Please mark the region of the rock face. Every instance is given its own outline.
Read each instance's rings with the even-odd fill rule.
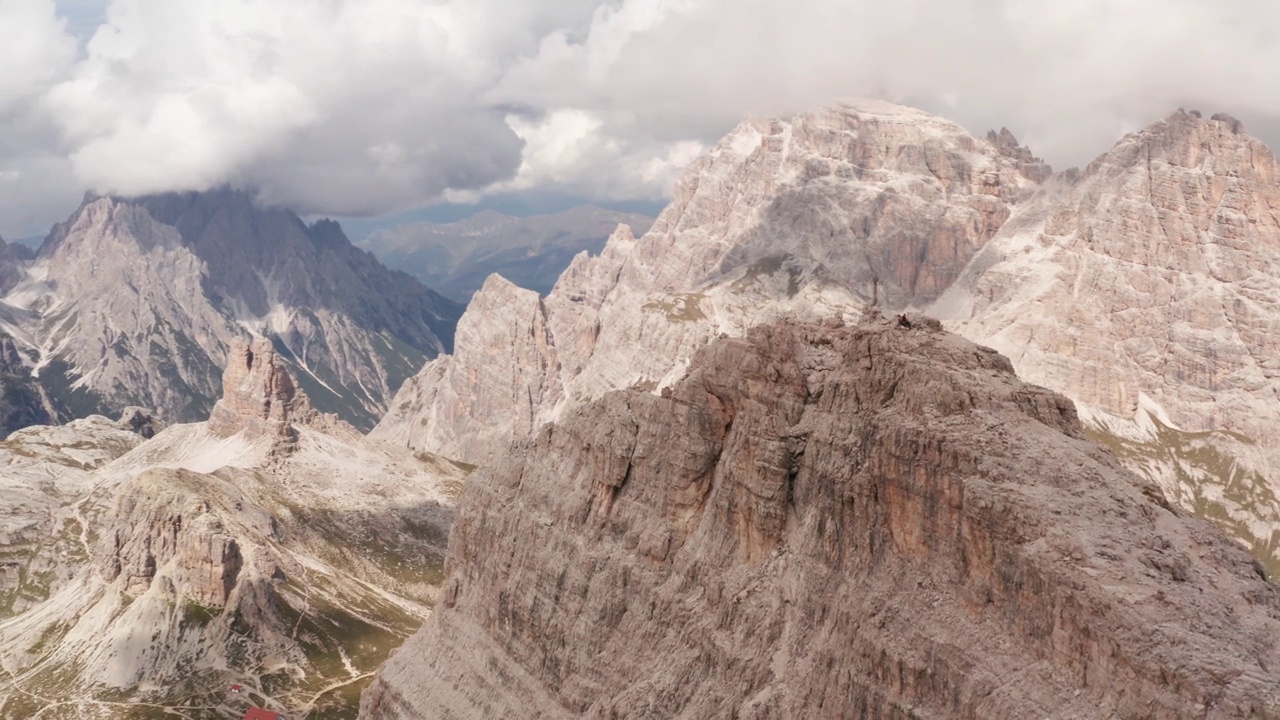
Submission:
[[[1022,377],[1066,393],[1082,405],[1096,429],[1183,504],[1232,524],[1264,556],[1274,555],[1280,535],[1280,307],[1280,176],[1274,154],[1227,115],[1206,119],[1179,112],[1125,139],[1090,165],[1074,183],[1057,182],[1032,202],[1025,203],[931,311],[960,332],[1009,355]]]
[[[884,308],[922,307],[964,336],[1002,351],[1028,380],[1063,393],[1077,403],[1089,432],[1178,504],[1213,520],[1253,548],[1273,574],[1280,574],[1280,280],[1280,183],[1275,156],[1230,116],[1179,112],[1123,139],[1084,170],[1055,175],[1004,128],[977,141],[954,124],[908,109],[876,103],[854,103],[783,121],[746,122],[688,171],[654,229],[639,239],[619,229],[599,257],[577,257],[547,299],[516,301],[501,282],[480,293],[466,320],[470,338],[406,383],[373,436],[475,462],[489,461],[510,438],[522,437],[580,404],[619,388],[659,389],[680,379],[693,352],[720,335],[740,336],[750,326],[784,317],[856,317],[872,297]]]
[[[11,336],[0,333],[0,439],[12,432],[28,426],[48,424],[52,418],[43,398],[37,381],[32,378],[17,345]]]
[[[652,217],[589,206],[579,206],[559,213],[528,217],[514,217],[491,211],[484,211],[468,219],[453,223],[414,223],[380,231],[359,242],[360,247],[371,252],[389,266],[405,270],[442,295],[466,303],[482,286],[489,275],[498,273],[520,287],[545,295],[550,292],[561,273],[579,252],[598,254],[618,224],[626,224],[638,233],[646,232],[653,222]]]
[[[672,203],[640,240],[625,226],[616,231],[599,256],[578,255],[539,307],[529,297],[507,311],[508,286],[494,282],[478,293],[460,325],[490,342],[476,346],[459,335],[453,357],[428,367],[399,394],[373,435],[477,463],[495,455],[513,430],[525,433],[577,404],[621,387],[661,387],[678,380],[694,351],[722,333],[740,335],[747,327],[784,316],[835,315],[853,319],[872,298],[889,308],[929,302],[943,292],[1036,185],[1044,170],[1006,134],[996,143],[971,137],[963,128],[921,112],[876,101],[860,101],[802,115],[790,120],[754,120],[743,123],[687,171],[675,188]],[[471,393],[482,376],[504,390],[473,399]]]
[[[259,337],[249,342],[237,341],[229,352],[223,378],[222,398],[215,404],[207,426],[213,434],[228,437],[242,432],[251,437],[268,437],[273,439],[290,440],[294,438],[293,424],[308,422],[315,414],[305,393],[297,386],[269,340]]]
[[[129,200],[91,198],[66,222],[56,227],[0,302],[0,326],[24,342],[45,387],[60,398],[71,417],[133,405],[155,408],[170,422],[203,420],[217,397],[228,346],[247,332],[271,338],[317,406],[368,429],[385,411],[389,397],[428,359],[449,348],[460,307],[428,290],[406,274],[389,271],[368,254],[351,246],[335,222],[324,221],[308,226],[289,211],[255,207],[246,193],[225,190],[199,194],[166,195]]]
[[[138,486],[148,486],[149,493],[137,491],[118,498],[112,514],[124,519],[103,542],[97,560],[102,578],[108,582],[119,580],[124,593],[135,596],[145,593],[156,579],[158,573],[171,572],[171,585],[184,591],[182,599],[212,609],[224,608],[234,588],[244,561],[237,540],[225,531],[223,524],[209,510],[208,501],[185,493],[171,482],[166,472],[140,476]],[[184,525],[184,520],[195,520]]]
[[[1265,582],[1246,553],[1211,526],[1175,510],[1084,435],[1070,400],[1016,379],[1006,358],[937,329],[921,317],[904,317],[857,326],[783,324],[754,328],[744,340],[720,340],[698,352],[685,378],[661,395],[622,391],[577,409],[472,478],[451,535],[445,600],[421,633],[394,655],[362,698],[363,718],[610,717],[1268,718],[1280,716],[1280,590]]]
[[[474,351],[437,359],[405,384],[390,412],[370,436],[393,444],[422,448],[421,436],[436,428],[471,427],[472,431],[453,445],[459,458],[480,458],[515,437],[530,433],[541,419],[542,409],[553,406],[560,397],[558,356],[555,350],[543,302],[535,292],[519,288],[499,276],[492,275],[472,301],[457,328],[458,343]]]

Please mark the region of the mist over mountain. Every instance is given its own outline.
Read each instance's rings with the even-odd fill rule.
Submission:
[[[429,287],[447,297],[465,303],[478,291],[490,274],[497,273],[519,286],[546,295],[577,253],[599,254],[608,238],[620,224],[627,224],[636,234],[643,234],[652,224],[654,218],[590,206],[581,206],[550,215],[515,217],[492,211],[483,211],[467,219],[452,223],[414,223],[376,232],[358,242],[358,246],[372,253],[385,264],[413,275]]]

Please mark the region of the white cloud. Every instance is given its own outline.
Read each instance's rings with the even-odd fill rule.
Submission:
[[[564,105],[605,114],[607,129],[625,125],[648,138],[711,140],[745,113],[788,114],[846,95],[877,95],[925,107],[958,120],[977,132],[1007,124],[1057,164],[1083,163],[1118,139],[1119,131],[1156,120],[1183,103],[1204,103],[1207,110],[1227,110],[1245,117],[1280,117],[1280,78],[1264,70],[1280,62],[1280,48],[1271,31],[1280,20],[1280,6],[1258,0],[1083,0],[1061,4],[1034,0],[905,0],[898,2],[823,0],[700,0],[696,2],[629,0],[620,9],[599,13],[585,43],[554,36],[505,75],[493,97],[511,103]]]
[[[52,0],[0,0],[0,104],[0,234],[11,237],[25,235],[42,226],[47,228],[50,218],[66,211],[66,205],[80,196],[80,185],[72,176],[58,143],[51,119],[40,110],[39,98],[69,71],[76,59],[76,42],[66,32],[65,23],[57,17]]]
[[[450,194],[449,199],[458,202],[473,202],[486,193],[506,193],[549,188],[603,200],[660,199],[666,196],[680,172],[707,148],[699,141],[654,142],[636,138],[626,139],[612,134],[599,114],[573,109],[558,109],[536,118],[513,114],[506,118],[509,127],[524,143],[521,165],[513,178],[475,191]]]
[[[0,141],[0,170],[53,183],[58,162],[68,163],[79,183],[100,191],[131,193],[204,188],[227,182],[257,189],[264,198],[310,212],[371,215],[443,198],[472,199],[485,193],[551,190],[611,198],[649,198],[665,193],[678,169],[747,114],[789,114],[849,95],[878,95],[937,111],[979,132],[1005,124],[1055,165],[1082,164],[1126,131],[1159,118],[1179,105],[1239,115],[1266,139],[1280,127],[1280,78],[1267,71],[1280,62],[1271,29],[1280,25],[1280,5],[1262,0],[1076,0],[1064,3],[1018,0],[434,0],[110,0],[105,22],[80,51],[54,14],[50,0],[0,0],[0,62],[14,71],[0,77],[0,136],[21,125],[24,141]],[[95,0],[73,0],[82,10]]]
[[[0,75],[0,117],[23,111],[32,98],[44,92],[49,84],[59,78],[75,59],[76,48],[74,40],[65,32],[65,22],[58,18],[52,0],[0,0],[0,68],[5,69]]]
[[[519,166],[519,144],[499,115],[476,102],[476,94],[493,82],[500,64],[487,55],[494,37],[504,34],[482,26],[491,14],[485,6],[391,0],[334,1],[284,0],[262,3],[245,0],[115,0],[72,79],[53,88],[47,100],[74,149],[70,156],[78,176],[98,191],[131,194],[208,188],[228,181],[259,187],[267,198],[314,210],[345,213],[375,211],[428,198],[453,185],[474,186],[500,180]]]

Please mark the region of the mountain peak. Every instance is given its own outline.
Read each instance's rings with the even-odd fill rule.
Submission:
[[[338,413],[351,422],[369,427],[385,412],[387,398],[428,359],[448,348],[461,308],[403,273],[390,270],[351,244],[336,222],[325,220],[309,226],[290,210],[258,204],[251,193],[225,186],[205,192],[170,193],[129,198],[91,196],[68,220],[56,226],[39,250],[37,274],[0,254],[0,295],[26,282],[17,296],[31,312],[22,330],[33,337],[42,362],[60,361],[84,399],[73,412],[80,414],[135,405],[156,409],[167,421],[193,422],[206,418],[218,394],[226,348],[244,331],[271,337],[320,411]],[[76,320],[52,324],[42,315],[52,307]]]
[[[1021,145],[1013,133],[1006,127],[1001,127],[999,131],[989,130],[985,139],[1003,156],[1017,163],[1019,171],[1026,177],[1038,183],[1044,183],[1052,174],[1052,168],[1040,158],[1036,157],[1028,147]]]
[[[613,393],[567,414],[471,477],[451,535],[446,593],[422,631],[384,665],[363,697],[361,718],[392,720],[432,716],[626,717],[633,708],[659,707],[669,717],[1193,717],[1246,717],[1250,708],[1276,708],[1279,650],[1257,640],[1279,630],[1276,589],[1260,578],[1243,550],[1201,524],[1167,510],[1157,490],[1144,488],[1109,455],[1085,440],[1071,401],[1017,379],[1007,358],[949,334],[919,315],[853,325],[782,322],[754,327],[744,338],[717,340],[697,352],[682,379],[657,396],[640,388]],[[1044,672],[1007,674],[1003,669],[1037,665]],[[528,551],[507,551],[516,536]]]
[[[1242,121],[1229,114],[1220,112],[1206,118],[1200,111],[1179,109],[1164,118],[1122,138],[1113,148],[1093,161],[1086,170],[1086,175],[1095,174],[1110,167],[1145,167],[1154,161],[1164,163],[1173,168],[1194,169],[1217,175],[1227,175],[1245,178],[1255,177],[1268,181],[1274,176],[1275,160],[1273,153],[1262,141],[1246,133]]]
[[[242,432],[253,438],[269,437],[275,440],[289,441],[295,438],[294,422],[309,422],[317,414],[306,395],[286,368],[269,339],[255,336],[251,341],[238,340],[231,346],[223,376],[223,395],[213,408],[208,425],[211,432],[226,437]]]

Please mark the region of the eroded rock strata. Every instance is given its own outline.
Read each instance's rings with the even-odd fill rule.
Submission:
[[[1084,436],[1070,400],[1017,380],[1007,359],[915,317],[843,327],[838,323],[765,325],[698,350],[686,377],[661,395],[623,390],[575,410],[472,477],[451,535],[445,597],[426,627],[389,661],[362,700],[362,717],[376,719],[513,717],[864,718],[1211,718],[1280,716],[1280,597],[1243,550],[1205,522],[1186,516]]]

